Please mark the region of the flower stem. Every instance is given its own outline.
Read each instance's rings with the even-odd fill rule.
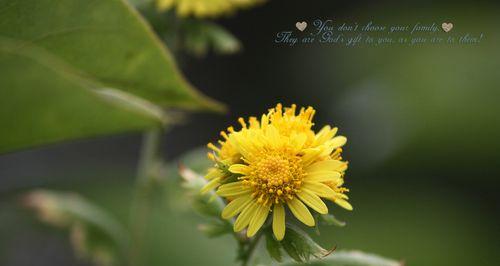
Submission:
[[[242,266],[248,266],[252,260],[254,254],[259,242],[262,235],[262,229],[253,239],[247,242],[248,247],[247,248],[244,253],[244,255],[242,258]]]
[[[162,129],[153,129],[143,134],[143,141],[140,154],[140,158],[137,176],[137,185],[142,187],[147,186],[151,177],[150,172],[152,166],[159,155],[159,151],[161,142]]]
[[[153,175],[151,172],[158,160],[161,141],[162,129],[153,129],[144,133],[140,156],[133,200],[131,206],[130,227],[132,238],[130,254],[131,255],[130,264],[133,265],[143,265],[142,258],[143,248],[147,225],[151,209],[150,194]]]

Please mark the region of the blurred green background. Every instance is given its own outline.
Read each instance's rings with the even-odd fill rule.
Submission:
[[[216,139],[220,130],[234,123],[236,117],[260,114],[277,103],[311,105],[317,109],[316,125],[334,124],[348,139],[344,157],[351,163],[346,177],[354,212],[333,208],[334,215],[347,222],[346,228],[324,227],[317,239],[326,247],[335,245],[341,249],[358,249],[405,261],[407,265],[438,266],[498,265],[500,258],[500,201],[498,195],[500,184],[500,120],[500,36],[499,5],[493,1],[481,1],[468,4],[451,1],[436,3],[432,1],[395,2],[271,1],[263,5],[217,21],[240,39],[244,49],[236,55],[195,57],[181,52],[176,56],[187,78],[204,93],[227,104],[231,111],[226,115],[199,113],[189,115],[186,121],[169,129],[164,138],[163,151],[172,162],[164,195],[158,198],[149,227],[148,265],[231,265],[234,261],[235,242],[229,237],[208,240],[195,228],[203,219],[193,214],[179,191],[175,165],[179,161],[201,170],[205,164],[185,156],[188,152]],[[33,265],[88,265],[76,258],[68,244],[67,235],[33,220],[32,214],[20,208],[14,198],[21,192],[38,187],[76,191],[102,206],[122,221],[127,222],[141,139],[140,133],[131,133],[69,142],[0,156],[0,264],[10,266]],[[296,21],[312,21],[317,18],[363,23],[373,20],[380,24],[452,21],[456,32],[484,33],[485,38],[477,45],[449,45],[409,47],[392,46],[371,48],[363,47],[348,48],[319,45],[289,47],[273,44],[277,31],[293,29]],[[152,20],[154,28],[161,31],[163,20]]]

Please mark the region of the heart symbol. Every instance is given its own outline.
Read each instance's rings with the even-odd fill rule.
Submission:
[[[303,31],[306,29],[307,25],[308,24],[304,21],[302,22],[297,22],[295,25],[298,30]]]
[[[448,32],[452,30],[453,26],[453,25],[450,21],[450,23],[443,22],[442,25],[442,29],[446,32]]]

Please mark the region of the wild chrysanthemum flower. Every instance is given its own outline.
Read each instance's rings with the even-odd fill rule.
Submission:
[[[264,0],[157,0],[156,2],[159,10],[166,10],[175,7],[177,12],[180,16],[188,16],[192,15],[196,17],[214,17],[231,13],[238,9],[245,8],[249,7],[256,4],[264,2]]]
[[[344,174],[348,164],[340,157],[342,151],[341,147],[347,142],[344,136],[335,136],[337,129],[326,126],[317,133],[312,130],[314,112],[314,108],[302,108],[297,115],[295,106],[283,109],[280,103],[259,119],[252,117],[248,120],[248,124],[242,119],[238,120],[243,128],[238,131],[231,129],[223,134],[224,140],[220,142],[220,148],[209,144],[216,154],[211,156],[218,165],[212,169],[206,177],[211,180],[203,190],[207,190],[218,187],[217,194],[227,199],[229,203],[222,212],[222,218],[227,219],[237,216],[234,226],[234,231],[240,231],[248,227],[246,236],[251,237],[261,228],[270,213],[272,213],[272,226],[275,237],[279,240],[283,239],[285,232],[285,210],[287,206],[298,220],[309,226],[315,226],[315,221],[308,207],[321,214],[329,213],[323,199],[330,200],[351,211],[352,207],[347,201],[346,188],[342,187]]]

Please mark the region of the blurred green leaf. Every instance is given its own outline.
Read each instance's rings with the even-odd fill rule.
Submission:
[[[162,110],[147,101],[121,91],[117,93],[114,89],[103,89],[99,83],[83,77],[76,71],[56,58],[41,49],[14,41],[0,38],[0,122],[4,130],[0,131],[0,152],[5,152],[17,149],[64,140],[119,132],[127,130],[140,130],[147,127],[159,126],[167,120]]]
[[[401,266],[405,264],[394,260],[384,258],[377,255],[366,253],[359,251],[336,251],[326,258],[319,260],[312,261],[306,265],[319,266]],[[294,265],[303,265],[300,263],[289,263],[285,265],[291,266]]]
[[[307,233],[303,231],[299,228],[291,224],[287,224],[286,232],[284,238],[280,243],[291,258],[298,262],[307,262],[313,257],[318,258],[322,258],[326,256],[332,252],[323,248],[316,243]]]
[[[213,166],[213,161],[209,160],[207,157],[208,148],[205,146],[201,147],[199,147],[189,151],[183,154],[177,161],[182,164],[185,165],[195,172],[200,173],[205,173],[209,167]]]
[[[69,0],[56,3],[50,0],[31,1],[27,0],[0,0],[0,37],[15,39],[41,47],[65,61],[74,68],[100,82],[106,87],[117,88],[165,107],[204,108],[219,110],[223,107],[194,90],[178,71],[171,55],[154,34],[148,25],[136,11],[125,0]]]
[[[148,5],[152,5],[154,1],[155,0],[128,0],[128,2],[134,6],[139,7],[139,6]]]
[[[211,47],[216,53],[223,54],[229,54],[237,52],[241,49],[241,44],[238,39],[225,29],[219,25],[212,23],[193,19],[191,20],[187,20],[182,23],[181,29],[184,36],[182,41],[183,47],[188,52],[198,56],[202,56],[206,54]]]
[[[323,215],[319,215],[319,220],[325,224],[328,225],[333,225],[341,227],[344,227],[346,224],[346,222],[338,220],[334,215],[330,214],[321,214]]]
[[[167,119],[159,105],[165,107],[201,108],[219,110],[223,107],[194,90],[178,71],[170,54],[135,10],[122,0],[69,0],[57,4],[50,0],[30,1],[0,0],[0,38],[1,42],[0,61],[0,104],[2,108],[0,122],[5,129],[0,136],[0,153],[36,145],[71,139],[153,127]],[[83,88],[95,90],[86,93]],[[141,114],[135,116],[130,111]]]
[[[97,206],[89,202],[84,198],[74,193],[57,192],[46,190],[36,190],[26,194],[23,198],[23,203],[37,213],[40,220],[47,224],[64,229],[70,230],[70,237],[73,247],[79,256],[90,259],[101,265],[117,265],[119,258],[126,251],[128,244],[127,234],[123,227],[103,210]]]
[[[118,261],[120,260],[119,255],[117,255],[117,251],[112,243],[110,243],[108,238],[100,230],[96,230],[95,227],[85,225],[85,224],[77,222],[70,227],[70,238],[72,246],[78,258],[92,260],[97,265],[106,266],[119,265]]]
[[[211,24],[207,29],[208,33],[210,37],[213,48],[216,53],[225,54],[231,54],[240,51],[242,46],[239,40],[231,33],[224,28],[215,24]]]
[[[328,226],[334,225],[340,227],[344,227],[346,224],[346,222],[341,221],[337,219],[334,215],[330,214],[323,214],[315,213],[313,215],[316,221],[318,221],[315,225],[315,231],[317,235],[321,235],[320,225],[330,225]]]
[[[192,205],[195,211],[199,213],[210,217],[219,218],[221,214],[224,207],[224,205],[221,200],[217,196],[213,195],[211,196],[206,194],[202,195],[198,190],[197,194],[193,194]]]
[[[233,229],[230,223],[218,222],[212,222],[214,223],[200,224],[198,227],[199,230],[209,237],[216,237],[221,236],[225,234],[232,233]]]
[[[214,218],[219,219],[223,209],[225,205],[221,198],[216,195],[214,191],[210,191],[204,194],[200,192],[201,189],[207,182],[204,177],[195,172],[188,168],[181,166],[179,169],[179,173],[183,180],[183,185],[188,191],[188,199],[191,203],[195,211],[203,215]]]

